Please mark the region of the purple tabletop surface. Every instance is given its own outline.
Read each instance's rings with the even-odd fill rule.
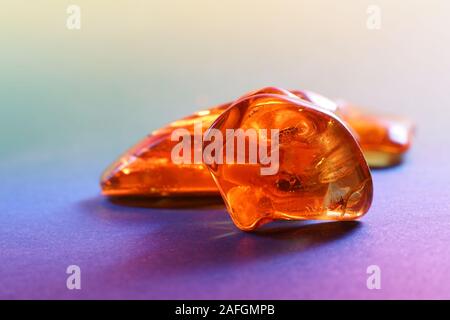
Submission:
[[[73,160],[55,155],[44,159],[31,155],[6,164],[9,173],[2,180],[1,191],[3,195],[1,203],[0,249],[2,258],[0,268],[0,298],[63,298],[212,299],[227,298],[240,299],[379,298],[450,298],[450,257],[448,244],[450,240],[448,192],[449,167],[444,152],[430,165],[428,151],[415,148],[403,165],[391,169],[373,171],[375,195],[371,211],[358,222],[287,222],[271,224],[258,233],[244,233],[234,227],[220,201],[207,201],[178,208],[152,208],[144,205],[132,207],[126,203],[114,204],[99,195],[96,172],[90,158]],[[66,285],[66,267],[77,264],[81,269],[81,290],[67,290]],[[378,265],[381,270],[381,290],[369,290],[366,285],[368,265]]]

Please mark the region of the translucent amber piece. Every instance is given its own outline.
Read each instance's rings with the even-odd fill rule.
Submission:
[[[171,152],[177,142],[170,139],[172,133],[175,129],[182,128],[187,129],[192,135],[194,131],[194,122],[201,121],[204,131],[216,120],[219,115],[229,107],[232,103],[227,103],[207,110],[203,110],[184,118],[171,123],[167,126],[152,133],[126,152],[105,170],[101,178],[101,186],[103,194],[109,196],[146,196],[150,197],[169,196],[210,195],[218,195],[218,190],[209,172],[203,164],[174,164],[171,160]],[[297,97],[289,91],[277,88],[270,87],[252,92],[243,97],[261,93],[275,93],[292,97]]]
[[[102,192],[108,196],[177,196],[200,195],[214,195],[218,193],[217,187],[203,164],[174,164],[170,159],[171,151],[177,142],[171,141],[170,136],[175,129],[184,128],[193,134],[195,121],[201,121],[205,131],[232,103],[227,103],[208,110],[204,110],[172,123],[167,126],[152,133],[126,152],[107,169],[102,176],[101,181]],[[269,93],[281,95],[294,99],[302,99],[308,101],[325,110],[333,112],[341,117],[350,127],[361,146],[370,166],[378,167],[392,165],[400,161],[403,155],[409,148],[412,131],[409,123],[383,117],[370,116],[345,103],[337,104],[333,101],[313,92],[294,90],[290,91],[273,87],[269,87],[246,94],[241,99],[263,93]],[[399,137],[408,137],[406,143],[399,143]]]
[[[229,212],[236,226],[242,230],[252,230],[265,223],[278,219],[289,220],[317,219],[346,220],[356,219],[365,214],[371,205],[373,189],[371,175],[363,154],[355,138],[343,122],[334,114],[302,100],[284,95],[272,94],[256,94],[240,100],[220,115],[209,130],[209,135],[214,129],[224,133],[230,129],[279,129],[279,163],[277,173],[270,175],[261,174],[262,163],[251,164],[223,163],[214,162],[207,165],[215,180]],[[204,145],[204,151],[211,142],[206,139]],[[222,148],[227,148],[224,141]]]
[[[217,188],[208,171],[203,164],[174,164],[171,160],[171,152],[177,142],[170,139],[172,132],[178,128],[185,128],[194,135],[194,120],[201,119],[205,131],[230,104],[226,104],[204,111],[200,111],[195,114],[174,122],[163,128],[155,131],[126,152],[122,156],[106,169],[101,178],[102,193],[108,196],[180,196],[217,194]]]

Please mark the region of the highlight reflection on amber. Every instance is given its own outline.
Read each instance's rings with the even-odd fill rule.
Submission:
[[[184,128],[193,133],[195,121],[202,121],[204,131],[232,104],[227,103],[210,109],[202,111],[171,123],[167,126],[152,133],[126,152],[105,171],[101,179],[102,193],[108,196],[169,196],[210,195],[219,193],[217,187],[203,164],[174,164],[170,157],[172,148],[178,143],[170,140],[171,133],[178,128]],[[359,142],[370,166],[377,167],[389,166],[398,163],[409,148],[412,134],[412,128],[411,124],[403,120],[371,116],[346,103],[337,104],[333,101],[313,92],[295,90],[289,91],[278,88],[268,87],[245,95],[241,99],[262,93],[283,95],[292,99],[302,99],[311,102],[322,109],[334,112],[348,125]],[[407,138],[402,140],[398,137]]]

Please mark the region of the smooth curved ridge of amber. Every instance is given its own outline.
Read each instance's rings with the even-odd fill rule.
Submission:
[[[187,164],[179,165],[172,163],[170,156],[172,148],[178,143],[170,140],[171,133],[177,128],[184,128],[193,133],[194,121],[202,121],[204,131],[233,103],[227,103],[207,110],[203,110],[184,118],[171,123],[165,127],[154,132],[145,138],[121,156],[104,172],[101,178],[101,186],[103,194],[109,196],[147,196],[145,197],[204,195],[218,195],[217,187],[203,164]],[[337,103],[318,94],[310,91],[286,90],[274,87],[267,87],[247,94],[237,100],[263,93],[282,95],[294,99],[300,99],[308,101],[321,108],[336,114],[347,123],[362,147],[366,159],[371,167],[383,167],[397,164],[409,148],[412,134],[412,126],[406,121],[392,118],[371,116],[346,103]],[[408,137],[401,144],[399,137]]]
[[[275,175],[262,175],[260,170],[262,166],[259,162],[254,164],[214,163],[207,165],[218,187],[233,221],[240,230],[252,230],[273,220],[299,220],[312,219],[335,220],[350,220],[359,218],[367,212],[371,204],[373,191],[371,174],[359,145],[346,125],[334,114],[302,100],[278,94],[256,94],[240,100],[227,109],[210,127],[208,135],[214,128],[223,132],[227,129],[279,129],[279,169]],[[205,150],[211,142],[206,140],[202,143]]]

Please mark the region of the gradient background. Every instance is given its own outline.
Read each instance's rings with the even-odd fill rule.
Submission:
[[[444,0],[416,1],[367,1],[363,0],[329,1],[212,1],[29,1],[5,0],[0,7],[0,298],[413,298],[450,298],[450,232],[448,122],[450,99],[450,2]],[[152,209],[121,207],[110,203],[99,195],[98,178],[102,170],[121,152],[153,129],[193,111],[236,98],[246,92],[268,85],[314,90],[330,97],[342,97],[377,110],[410,116],[418,124],[415,144],[404,166],[374,172],[375,196],[372,209],[359,223],[284,223],[262,233],[250,234],[236,230],[223,208]],[[82,269],[82,291],[66,290],[66,266],[77,263]],[[366,289],[366,268],[375,263],[382,269],[382,290]],[[67,7],[70,3],[81,6],[81,30],[66,29]],[[381,30],[369,30],[366,26],[368,5],[379,5],[382,15]]]

